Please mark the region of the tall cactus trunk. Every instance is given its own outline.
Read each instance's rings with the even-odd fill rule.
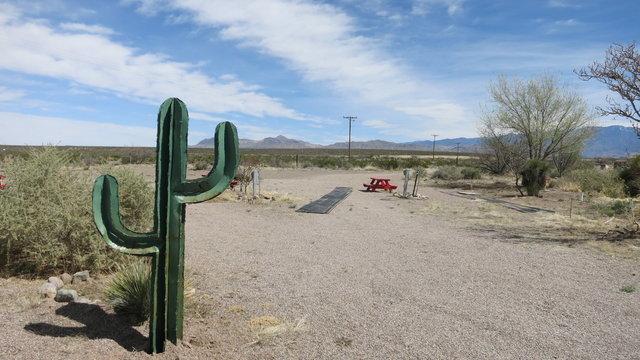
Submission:
[[[158,226],[160,242],[165,244],[158,255],[158,262],[164,265],[167,276],[164,283],[166,294],[157,294],[166,298],[166,338],[175,344],[182,339],[183,333],[184,261],[184,235],[185,205],[177,200],[173,195],[182,182],[186,179],[187,158],[188,116],[186,108],[181,102],[175,101],[164,102],[158,115],[158,133],[159,143],[166,146],[158,146],[156,163],[157,175],[156,195],[156,219]]]
[[[234,177],[239,160],[237,133],[234,126],[227,122],[217,125],[215,136],[215,159],[213,168],[206,177],[194,180],[186,180],[188,114],[185,105],[180,100],[173,98],[163,102],[158,115],[158,143],[157,147],[154,228],[150,233],[141,234],[133,232],[125,228],[120,219],[116,179],[108,175],[99,177],[94,185],[93,200],[94,218],[96,225],[106,242],[117,250],[132,254],[152,257],[150,306],[151,310],[149,338],[149,353],[164,352],[166,339],[176,344],[183,336],[184,284],[184,240],[185,204],[206,201],[220,194]]]

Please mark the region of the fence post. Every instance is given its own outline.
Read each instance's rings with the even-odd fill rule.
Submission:
[[[259,197],[260,193],[260,173],[259,169],[255,168],[257,169],[253,169],[252,174],[252,194],[253,198]]]
[[[403,197],[408,197],[408,185],[411,175],[411,169],[405,169],[403,170],[404,178],[403,193]]]
[[[417,189],[419,178],[421,171],[420,169],[417,169],[415,173],[414,187],[413,188],[412,196],[415,197],[417,196]]]

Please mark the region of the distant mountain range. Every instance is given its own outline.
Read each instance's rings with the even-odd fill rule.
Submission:
[[[640,140],[633,128],[622,126],[594,127],[594,135],[587,143],[583,152],[584,157],[623,157],[640,153]],[[281,135],[276,137],[269,137],[259,140],[240,139],[240,148],[255,149],[295,149],[312,148],[345,149],[349,146],[346,142],[340,142],[324,146],[290,138]],[[372,140],[368,141],[355,141],[351,143],[352,149],[385,150],[413,150],[428,151],[432,150],[433,141],[425,140],[399,143],[381,140]],[[455,151],[457,144],[460,143],[460,152],[474,152],[479,150],[481,138],[464,138],[457,138],[436,140],[436,151]],[[215,139],[209,138],[201,141],[194,147],[213,147]]]

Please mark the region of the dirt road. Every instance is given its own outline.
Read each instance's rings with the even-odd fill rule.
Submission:
[[[423,211],[430,201],[464,209],[465,200],[434,189],[421,189],[427,200],[403,200],[384,193],[354,192],[328,215],[296,213],[286,202],[260,205],[237,202],[211,202],[187,207],[187,264],[195,274],[199,291],[212,301],[209,311],[187,320],[185,344],[159,358],[173,358],[288,359],[573,358],[609,359],[640,358],[640,293],[621,293],[621,286],[639,283],[640,264],[592,250],[553,243],[516,242],[498,238],[496,234],[471,230],[462,222]],[[9,329],[21,335],[14,340],[17,357],[30,358],[29,352],[50,349],[49,358],[82,358],[80,351],[107,357],[147,357],[143,352],[128,352],[113,339],[41,336],[23,329],[26,323],[37,321],[62,322],[60,315],[47,317],[30,313],[9,317]],[[299,197],[298,206],[339,186],[351,186],[358,191],[371,172],[300,170],[264,171],[263,189]],[[374,173],[389,176],[399,184],[399,174]],[[133,330],[143,334],[147,330],[143,327]],[[67,344],[64,353],[59,344]]]

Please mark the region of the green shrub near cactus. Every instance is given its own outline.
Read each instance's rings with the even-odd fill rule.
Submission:
[[[69,151],[53,147],[32,148],[26,156],[3,159],[2,166],[8,187],[0,192],[0,271],[10,275],[27,274],[31,276],[86,270],[98,272],[114,269],[118,263],[126,261],[124,256],[109,249],[96,232],[91,209],[91,179],[89,173],[74,163]],[[118,168],[111,170],[121,179],[122,202],[121,206],[123,221],[133,229],[144,230],[152,224],[153,191],[142,176],[128,169]]]
[[[522,180],[522,186],[525,187],[528,196],[539,196],[540,191],[545,188],[546,179],[546,175],[549,168],[549,164],[542,160],[532,159],[527,162],[524,168],[521,172]]]
[[[123,266],[119,266],[115,275],[105,290],[105,297],[108,303],[113,307],[114,311],[118,313],[131,315],[136,323],[140,324],[149,318],[150,310],[150,303],[149,299],[150,293],[150,265],[146,261],[135,259],[137,260]]]

